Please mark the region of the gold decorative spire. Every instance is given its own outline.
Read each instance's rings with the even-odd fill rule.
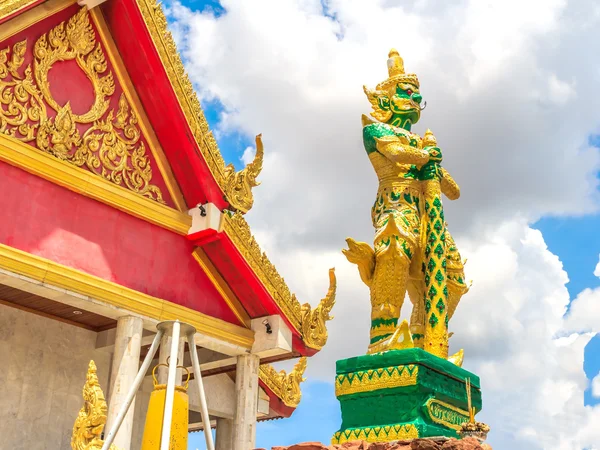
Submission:
[[[414,74],[405,74],[404,63],[397,50],[394,48],[389,51],[387,63],[388,69],[388,79],[380,83],[376,87],[376,91],[386,91],[389,89],[395,89],[398,84],[409,84],[417,88],[419,87],[419,82],[417,76]]]
[[[224,195],[232,208],[244,214],[250,210],[253,204],[252,188],[260,184],[256,179],[262,169],[264,151],[260,133],[256,138],[256,153],[253,161],[240,171],[236,173],[233,165],[229,164],[225,169]]]
[[[293,408],[297,407],[301,400],[301,394],[300,385],[305,379],[303,375],[307,366],[307,358],[302,356],[296,364],[293,370],[288,374],[283,370],[277,372],[270,364],[260,365],[259,378],[282,400],[285,405]]]
[[[101,450],[104,443],[101,437],[107,418],[107,404],[97,376],[97,369],[93,360],[91,360],[87,371],[86,382],[83,388],[83,393],[84,405],[79,412],[73,428],[71,443],[72,450]],[[110,450],[119,450],[113,445],[111,445]]]
[[[335,268],[329,269],[330,286],[327,294],[313,311],[308,303],[302,304],[301,315],[302,315],[301,326],[303,341],[308,347],[319,350],[326,344],[328,337],[326,322],[334,318],[330,314],[332,308],[335,303],[336,285]]]
[[[430,129],[427,129],[425,134],[423,137],[423,147],[437,147],[437,140]]]
[[[394,48],[389,51],[388,57],[388,62],[387,60],[389,78],[391,77],[404,74],[404,63],[397,50]]]

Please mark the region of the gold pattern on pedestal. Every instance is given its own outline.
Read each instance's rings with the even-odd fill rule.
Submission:
[[[193,135],[212,174],[224,193],[228,202],[234,208],[245,213],[252,205],[252,194],[245,194],[247,188],[249,190],[257,184],[252,185],[258,173],[262,164],[262,155],[260,162],[253,168],[248,171],[244,168],[237,176],[232,175],[233,168],[226,167],[213,134],[209,128],[199,100],[183,64],[172,35],[168,29],[167,20],[159,3],[154,0],[137,0],[143,18],[157,50],[165,70],[181,106]],[[254,180],[249,183],[247,175],[255,173]],[[237,197],[240,193],[244,193],[242,198]]]
[[[238,172],[235,171],[233,164],[229,164],[225,169],[224,193],[230,205],[236,210],[244,214],[250,210],[253,204],[252,188],[261,184],[256,179],[262,169],[264,150],[260,134],[256,138],[256,153],[253,161],[247,165],[244,169]]]
[[[336,285],[335,269],[329,269],[330,286],[327,295],[322,299],[317,307],[313,310],[308,303],[303,304],[301,309],[302,315],[301,328],[304,343],[309,347],[320,351],[327,342],[328,336],[326,322],[333,319],[330,313],[332,308],[335,303]]]
[[[303,377],[307,364],[307,358],[302,356],[298,361],[291,372],[288,374],[283,370],[278,372],[269,364],[260,365],[259,377],[276,396],[282,400],[285,405],[294,408],[299,405],[302,396],[300,388],[300,384],[306,379]]]
[[[101,438],[107,418],[107,404],[97,376],[97,369],[93,359],[89,364],[85,384],[83,390],[84,405],[79,412],[73,428],[71,446],[73,450],[101,450],[104,443]],[[119,450],[113,445],[111,445],[110,450]]]
[[[335,383],[335,391],[336,397],[385,389],[416,385],[419,371],[418,365],[399,365],[401,366],[386,367],[359,371],[337,375]]]
[[[464,277],[464,264],[448,230],[441,201],[442,193],[450,200],[458,199],[460,192],[458,185],[441,165],[442,153],[432,132],[428,130],[422,138],[410,129],[420,119],[422,98],[417,75],[405,73],[403,61],[396,50],[391,49],[387,64],[389,77],[372,90],[365,87],[364,91],[373,109],[371,115],[375,120],[362,116],[364,145],[379,182],[376,200],[372,210],[372,222],[376,232],[373,246],[347,238],[348,249],[343,251],[348,260],[357,265],[361,279],[370,288],[371,312],[371,328],[368,354],[403,348],[418,347],[443,358],[448,358],[448,324],[461,298],[468,290]],[[413,306],[410,323],[399,323],[400,312],[407,294]],[[448,359],[458,365],[462,364],[462,351]]]
[[[164,203],[160,189],[151,183],[152,170],[141,135],[137,117],[132,111],[123,94],[119,98],[117,111],[108,108],[115,89],[114,80],[101,46],[97,41],[86,10],[82,8],[66,22],[62,22],[36,40],[33,50],[34,62],[23,69],[24,58],[28,43],[24,40],[0,51],[0,132],[30,144],[34,144],[41,150],[79,167],[86,167],[93,173],[160,203]],[[61,106],[53,97],[48,76],[56,62],[74,61],[90,82],[94,92],[94,102],[84,114],[74,113],[69,102]],[[80,135],[78,125],[92,125]]]

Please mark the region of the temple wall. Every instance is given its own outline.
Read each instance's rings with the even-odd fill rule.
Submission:
[[[73,425],[78,412],[83,404],[82,391],[90,358],[96,362],[100,383],[106,395],[111,356],[109,352],[95,350],[97,333],[0,304],[0,448],[15,450],[67,450],[71,448],[70,443]]]
[[[238,320],[192,255],[195,246],[184,237],[57,185],[0,161],[0,209],[9,220],[0,221],[0,243],[84,272],[152,296],[175,303],[232,323],[239,324]]]

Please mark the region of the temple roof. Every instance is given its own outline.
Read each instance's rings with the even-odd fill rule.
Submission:
[[[96,31],[96,37],[105,47],[111,67],[116,73],[119,86],[129,99],[136,98],[152,129],[141,131],[147,147],[152,147],[153,156],[149,159],[155,170],[153,192],[162,192],[161,196],[126,192],[127,186],[121,186],[114,192],[97,186],[81,193],[166,229],[193,243],[196,249],[189,257],[195,259],[230,307],[241,326],[249,328],[251,319],[280,314],[293,332],[293,347],[289,357],[310,356],[320,350],[327,340],[326,322],[335,297],[335,275],[330,272],[330,291],[317,308],[301,304],[256,241],[244,216],[253,205],[252,190],[262,167],[262,146],[258,146],[255,160],[238,173],[231,165],[226,166],[213,134],[207,122],[199,100],[185,69],[161,7],[155,0],[107,0],[89,11]],[[69,8],[76,12],[75,0],[6,0],[0,3],[0,51],[6,47],[14,53],[17,45],[10,39],[28,27],[33,28],[53,15],[66,14]],[[191,219],[187,211],[211,203],[223,212],[222,228],[214,233],[189,234]],[[289,415],[297,403],[286,396],[281,383],[289,383],[286,377],[265,366],[261,371],[261,384],[281,405],[274,417]],[[26,163],[1,158],[23,169]],[[93,3],[89,0],[79,0],[79,4]],[[123,197],[115,200],[116,192]]]

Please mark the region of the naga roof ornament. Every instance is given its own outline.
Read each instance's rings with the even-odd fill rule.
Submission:
[[[86,377],[86,382],[83,388],[83,393],[84,405],[80,410],[74,424],[70,447],[74,450],[100,450],[103,446],[104,442],[101,437],[107,420],[107,403],[98,379],[96,366],[93,360],[90,360]],[[119,450],[114,444],[110,446],[110,450]]]
[[[283,370],[277,372],[275,368],[269,364],[260,365],[259,377],[271,391],[277,395],[283,402],[287,406],[294,408],[299,405],[302,396],[300,388],[300,384],[304,381],[303,375],[307,366],[307,357],[301,357],[296,364],[291,372],[288,374]]]
[[[253,205],[253,201],[252,188],[261,184],[256,179],[262,170],[264,151],[261,136],[260,134],[256,136],[256,153],[253,161],[240,171],[236,172],[232,163],[225,167],[225,178],[223,187],[226,199],[232,208],[244,214],[248,212]]]

